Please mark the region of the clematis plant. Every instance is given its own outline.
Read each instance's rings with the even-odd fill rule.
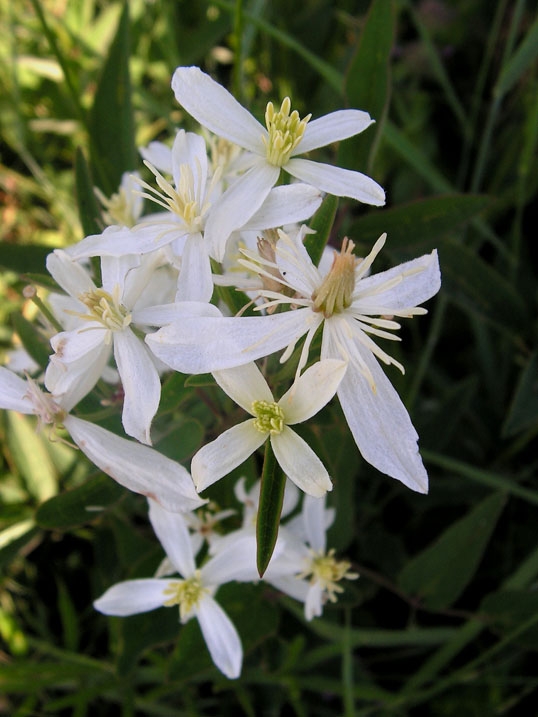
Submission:
[[[178,67],[174,73],[172,87],[178,101],[203,127],[245,149],[249,153],[242,164],[247,171],[234,182],[214,207],[206,226],[206,234],[215,248],[217,260],[222,260],[227,239],[231,233],[244,225],[263,203],[272,187],[276,184],[282,169],[300,181],[333,195],[349,197],[378,207],[385,203],[385,192],[375,181],[361,173],[296,157],[299,155],[355,135],[365,130],[373,121],[367,113],[359,110],[341,110],[312,121],[309,115],[301,120],[297,112],[292,112],[290,98],[285,98],[279,110],[275,111],[273,103],[268,103],[265,115],[266,127],[261,124],[224,88],[197,67]]]
[[[253,362],[238,369],[230,369],[212,374],[220,387],[237,403],[253,417],[221,434],[217,439],[201,448],[193,458],[191,470],[197,491],[203,490],[238,466],[269,439],[276,458],[285,474],[302,490],[311,495],[320,496],[332,489],[332,484],[326,469],[311,448],[290,426],[307,420],[317,413],[333,396],[346,371],[346,361],[328,360],[315,364],[308,369],[277,402],[262,374]]]

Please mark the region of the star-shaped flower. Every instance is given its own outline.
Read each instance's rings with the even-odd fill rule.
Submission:
[[[252,418],[226,431],[214,441],[202,447],[193,458],[191,470],[197,490],[201,491],[237,467],[269,438],[276,459],[287,476],[300,488],[311,495],[321,496],[333,486],[325,468],[311,448],[290,426],[307,420],[318,412],[332,398],[346,370],[346,362],[339,360],[330,360],[316,363],[308,369],[277,402],[262,374],[253,362],[238,368],[213,373],[216,381],[225,392],[246,411],[251,414]]]
[[[260,207],[279,178],[282,169],[295,178],[332,195],[349,197],[378,207],[385,203],[385,192],[374,180],[358,172],[298,158],[299,155],[355,135],[365,130],[373,121],[367,113],[359,110],[341,110],[312,121],[309,115],[301,120],[297,112],[292,110],[290,99],[286,97],[277,111],[270,101],[266,110],[264,127],[224,88],[197,67],[178,67],[174,73],[172,86],[177,100],[201,125],[215,134],[236,144],[251,153],[250,161],[242,161],[247,171],[234,182],[214,207],[206,225],[206,235],[213,246],[221,248],[216,258],[221,261],[226,240],[231,233],[243,226]]]

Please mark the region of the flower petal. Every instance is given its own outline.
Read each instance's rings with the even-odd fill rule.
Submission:
[[[225,252],[226,244],[232,232],[242,227],[262,205],[274,185],[277,181],[280,173],[280,168],[266,163],[265,160],[257,159],[253,167],[237,179],[233,183],[215,203],[211,208],[205,227],[205,238],[211,248],[211,253],[217,261],[222,261]]]
[[[308,122],[303,136],[292,156],[306,153],[316,148],[323,147],[334,142],[354,136],[362,132],[369,126],[375,122],[368,113],[360,110],[349,109],[336,111],[317,119]]]
[[[251,454],[265,442],[267,435],[255,429],[253,418],[242,423],[232,427],[223,433],[215,440],[201,448],[194,456],[191,465],[191,472],[197,491],[202,491],[243,463]]]
[[[256,567],[256,539],[254,533],[248,534],[240,530],[228,534],[222,545],[218,543],[218,550],[208,562],[204,564],[201,570],[202,579],[204,584],[217,587],[222,584],[232,581],[250,582],[259,580],[259,574]]]
[[[349,197],[370,205],[381,206],[385,205],[385,193],[381,186],[372,179],[362,173],[330,165],[303,159],[293,158],[286,165],[286,170],[295,177],[332,195],[344,197]]]
[[[197,495],[190,475],[185,468],[149,447],[120,437],[99,426],[70,415],[64,419],[64,424],[76,444],[95,465],[120,484],[132,491],[153,499],[160,503],[165,509],[175,512],[194,510],[207,502]]]
[[[261,207],[248,221],[241,229],[246,230],[263,230],[304,221],[310,218],[320,206],[322,199],[322,195],[315,187],[302,183],[295,183],[290,185],[275,187],[270,191]]]
[[[172,163],[174,184],[176,188],[180,188],[182,169],[182,165],[188,165],[193,173],[194,177],[194,187],[204,193],[207,179],[207,167],[208,163],[206,145],[202,136],[192,132],[185,132],[185,130],[179,130],[175,138],[172,148]],[[196,196],[196,199],[200,204],[201,196]]]
[[[242,366],[221,371],[213,372],[213,376],[222,390],[247,412],[253,415],[252,408],[253,401],[260,400],[272,403],[274,399],[271,391],[263,375],[254,362],[250,362]]]
[[[94,291],[96,287],[86,270],[69,256],[65,251],[57,249],[47,256],[46,265],[49,272],[61,288],[67,293],[75,298],[86,292]]]
[[[213,291],[213,284],[210,260],[206,247],[207,243],[199,232],[188,236],[182,253],[181,268],[178,280],[178,289],[176,295],[176,302],[191,301],[210,302]]]
[[[358,302],[361,312],[365,313],[371,304],[373,310],[377,307],[384,307],[388,309],[399,310],[418,306],[436,294],[440,290],[441,280],[437,250],[431,253],[404,263],[385,271],[361,279],[357,286],[357,290],[354,296],[354,302]],[[392,280],[401,277],[401,281],[395,285]],[[383,284],[390,285],[387,289],[383,290]]]
[[[282,433],[271,435],[271,444],[276,458],[284,472],[298,487],[306,493],[315,497],[320,497],[333,488],[329,475],[320,460],[304,440],[288,426],[284,426]]]
[[[146,337],[146,341],[155,355],[170,367],[180,372],[198,374],[236,367],[278,351],[305,334],[317,318],[309,308],[305,308],[268,316],[252,317],[207,317],[187,318],[169,325]]]
[[[122,421],[125,432],[143,443],[151,444],[150,433],[151,422],[157,411],[160,399],[161,387],[159,376],[157,370],[147,347],[129,328],[114,333],[114,355],[122,383],[124,394]]]
[[[99,598],[93,602],[94,608],[105,615],[126,616],[146,612],[162,606],[167,599],[164,592],[170,581],[163,579],[137,579],[118,583],[110,588]]]
[[[236,629],[230,619],[214,599],[207,595],[200,603],[197,610],[197,617],[208,649],[214,663],[223,674],[230,679],[234,679],[240,676],[243,655],[241,642]]]
[[[194,319],[196,317],[222,317],[221,312],[213,305],[206,302],[192,301],[156,305],[139,309],[135,309],[132,313],[133,323],[140,325],[155,326],[161,326],[180,321],[184,318]]]
[[[185,578],[191,577],[196,569],[191,539],[183,514],[170,512],[166,510],[155,501],[149,500],[149,517],[155,533],[167,555],[176,570]]]
[[[367,350],[359,349],[363,360],[370,371],[375,385],[375,392],[361,372],[351,361],[337,392],[347,422],[363,458],[380,471],[402,482],[410,488],[421,493],[427,493],[428,487],[427,474],[418,451],[417,440],[418,436],[412,424],[408,413],[396,391],[372,354]],[[346,337],[341,337],[345,343]]]
[[[326,521],[325,498],[315,498],[311,496],[305,496],[302,512],[304,521],[306,536],[308,542],[313,551],[326,553]]]
[[[346,371],[347,363],[343,361],[327,359],[314,364],[305,371],[277,403],[284,411],[286,425],[291,425],[306,421],[321,410],[333,397]]]
[[[267,130],[223,87],[197,67],[179,67],[175,70],[172,80],[172,88],[178,103],[202,125],[218,136],[222,137],[252,152],[265,155],[265,146],[262,141],[262,137],[267,134]]]
[[[33,413],[33,406],[30,400],[24,397],[28,391],[28,387],[26,381],[5,367],[0,367],[0,408],[8,410],[13,410],[21,413],[28,414]]]

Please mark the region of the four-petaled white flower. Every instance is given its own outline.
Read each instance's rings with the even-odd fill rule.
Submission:
[[[177,100],[203,127],[247,150],[252,155],[242,162],[247,171],[234,182],[214,207],[206,226],[206,235],[213,246],[219,248],[216,259],[222,260],[226,240],[233,231],[241,228],[260,207],[279,178],[282,169],[297,179],[330,194],[348,197],[377,206],[385,204],[385,192],[375,181],[361,173],[296,157],[299,155],[355,135],[365,130],[373,121],[367,113],[359,110],[341,110],[311,121],[309,116],[301,120],[297,112],[292,112],[289,97],[283,101],[280,110],[276,111],[271,101],[267,106],[265,117],[266,127],[262,125],[224,88],[197,67],[178,67],[173,75],[172,86]]]
[[[165,551],[170,562],[182,578],[167,577],[129,580],[117,584],[108,589],[94,604],[97,610],[107,615],[126,616],[149,611],[162,606],[179,606],[180,622],[185,623],[193,617],[197,618],[213,662],[224,675],[231,679],[237,678],[241,672],[242,658],[241,641],[233,624],[213,596],[220,585],[235,580],[253,580],[250,555],[245,553],[245,540],[229,542],[226,548],[213,557],[200,568],[196,568],[191,539],[183,516],[163,510],[151,500],[149,514],[153,528]]]
[[[384,243],[386,235],[381,236],[367,257],[360,262],[353,253],[354,244],[345,240],[342,253],[335,253],[333,265],[325,277],[312,262],[303,244],[301,231],[293,238],[281,232],[275,248],[275,262],[270,262],[257,254],[244,263],[274,280],[274,270],[278,272],[284,291],[259,290],[259,294],[268,301],[257,309],[291,304],[294,310],[257,317],[220,317],[183,319],[180,326],[172,323],[145,339],[157,356],[174,369],[188,373],[202,373],[220,371],[264,357],[285,348],[281,362],[289,357],[300,338],[306,335],[298,368],[305,366],[312,339],[319,328],[323,328],[321,359],[344,359],[350,363],[337,392],[343,411],[361,454],[372,465],[418,492],[428,492],[427,475],[417,448],[418,437],[405,407],[376,359],[388,364],[395,364],[403,373],[403,367],[376,343],[371,337],[399,340],[391,331],[401,328],[393,317],[410,317],[427,312],[417,305],[432,297],[440,288],[440,274],[437,253],[433,252],[375,275],[366,275]]]
[[[213,374],[220,387],[239,405],[254,417],[222,433],[216,440],[202,447],[194,457],[191,466],[191,472],[198,491],[203,490],[238,466],[269,438],[276,459],[289,479],[305,492],[317,496],[324,495],[326,491],[332,489],[332,484],[326,469],[311,448],[290,426],[308,420],[331,400],[346,371],[346,361],[329,360],[315,363],[296,381],[277,403],[266,381],[254,362],[237,369],[220,371]]]

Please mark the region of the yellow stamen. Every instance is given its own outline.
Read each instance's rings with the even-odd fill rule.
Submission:
[[[266,148],[267,161],[271,164],[280,167],[285,165],[302,138],[308,122],[311,116],[310,114],[301,120],[296,109],[290,115],[291,102],[288,96],[282,102],[280,110],[276,113],[272,101],[267,104],[265,115],[265,119],[268,132],[268,138],[263,138]]]
[[[267,433],[278,434],[282,432],[284,425],[284,413],[282,409],[277,403],[260,400],[252,402],[252,409],[253,413],[256,417],[254,423],[256,429],[263,433]]]
[[[131,315],[119,301],[120,286],[116,285],[114,289],[113,295],[101,288],[81,294],[78,298],[90,311],[86,314],[75,312],[69,312],[85,320],[98,322],[102,324],[104,328],[114,331],[122,330],[128,327],[131,322]]]
[[[343,592],[343,587],[337,584],[343,579],[353,580],[359,578],[358,574],[350,571],[351,563],[345,560],[338,561],[334,556],[335,551],[333,549],[326,553],[315,553],[308,570],[301,575],[304,577],[311,575],[311,582],[316,582],[320,583],[330,602],[336,602],[337,598],[335,594]]]
[[[199,570],[197,570],[193,576],[185,580],[177,580],[169,582],[168,587],[164,590],[165,595],[171,595],[163,604],[168,607],[175,605],[179,605],[180,615],[181,621],[184,622],[189,616],[193,608],[197,607],[204,594],[209,593],[208,589],[203,587]]]
[[[355,286],[355,271],[357,260],[353,253],[355,244],[346,237],[343,241],[341,252],[334,255],[333,265],[322,283],[312,296],[313,306],[314,311],[323,313],[326,318],[330,318],[333,314],[342,312],[351,305],[353,293]]]

